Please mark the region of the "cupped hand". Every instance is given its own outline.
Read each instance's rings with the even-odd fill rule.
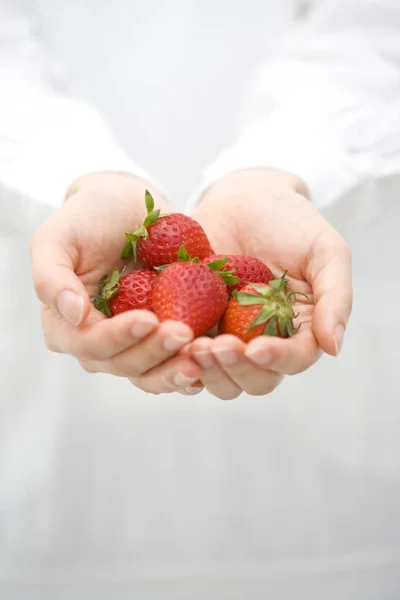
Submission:
[[[201,370],[191,357],[179,355],[179,350],[193,339],[192,331],[184,324],[171,321],[160,324],[155,314],[145,311],[130,311],[109,319],[93,307],[91,300],[96,293],[101,278],[123,264],[120,255],[125,242],[124,232],[133,230],[145,217],[144,195],[147,183],[128,174],[104,173],[84,176],[72,185],[67,195],[67,200],[36,232],[31,243],[31,256],[34,286],[42,305],[42,320],[45,342],[52,351],[74,355],[86,371],[93,372],[104,372],[128,378],[139,388],[152,393],[163,393],[177,390],[186,394],[198,393],[203,387],[198,381]],[[152,190],[158,207],[167,213],[171,210],[157,190]]]
[[[238,339],[228,335],[194,340],[181,354],[193,357],[202,369],[201,381],[212,394],[223,399],[235,398],[243,391],[253,395],[263,395],[272,391],[282,380],[285,375],[292,375],[303,371],[315,363],[323,352],[336,356],[342,347],[346,325],[351,312],[352,300],[351,253],[344,240],[314,208],[307,198],[307,191],[299,180],[291,175],[268,169],[250,169],[227,176],[207,191],[193,214],[206,231],[215,251],[220,254],[243,254],[256,257],[269,266],[276,277],[280,277],[286,270],[290,288],[307,295],[308,299],[298,295],[294,311],[300,313],[294,324],[301,324],[299,331],[289,339],[266,336],[259,337],[246,345]]]

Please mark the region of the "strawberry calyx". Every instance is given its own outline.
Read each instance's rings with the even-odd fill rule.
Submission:
[[[179,249],[177,257],[178,257],[178,261],[176,262],[192,262],[198,264],[201,262],[198,257],[192,258],[191,258],[186,249],[184,245],[182,245]],[[168,263],[168,264],[161,265],[157,267],[154,267],[154,270],[158,273],[160,273],[172,263]]]
[[[112,313],[109,307],[109,300],[115,296],[119,290],[120,286],[119,281],[124,273],[125,269],[120,272],[117,267],[113,272],[109,278],[106,274],[101,280],[98,293],[95,297],[93,301],[94,306],[101,312],[108,317],[112,317]]]
[[[123,259],[134,258],[135,262],[137,261],[137,244],[141,237],[148,239],[149,236],[148,231],[148,227],[156,222],[160,218],[167,216],[168,215],[161,215],[160,209],[155,209],[155,205],[154,200],[150,192],[146,189],[145,194],[145,202],[147,213],[147,215],[144,220],[134,232],[130,233],[125,233],[125,235],[128,240],[123,249],[121,256]]]
[[[224,257],[211,262],[206,264],[219,275],[227,285],[236,285],[239,281],[238,277],[234,275],[234,270],[222,270],[228,261],[228,257]]]
[[[207,263],[208,268],[209,267],[220,276],[227,285],[233,285],[239,282],[238,278],[234,275],[234,271],[222,271],[223,268],[226,264],[229,258],[225,257],[224,258],[218,259],[210,263]],[[190,262],[198,264],[201,264],[200,258],[196,257],[192,258],[188,253],[184,245],[182,245],[178,252],[178,262]],[[159,274],[169,265],[167,264],[154,268]]]
[[[247,332],[258,326],[265,324],[263,335],[276,336],[284,338],[293,336],[301,326],[295,327],[292,321],[299,315],[294,313],[293,306],[295,304],[297,295],[306,295],[291,290],[287,293],[286,289],[288,284],[285,271],[281,278],[269,281],[268,286],[259,285],[250,283],[249,286],[253,288],[259,294],[255,294],[239,291],[234,291],[233,296],[240,305],[245,306],[252,306],[257,305],[261,306],[260,312],[248,328]]]

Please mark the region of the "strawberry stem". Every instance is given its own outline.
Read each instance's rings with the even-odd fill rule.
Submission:
[[[145,194],[145,203],[147,214],[143,221],[133,233],[124,233],[128,241],[123,248],[121,255],[122,259],[127,259],[133,257],[135,262],[137,262],[137,243],[142,238],[148,239],[149,236],[148,231],[148,227],[157,222],[159,218],[167,216],[166,214],[161,214],[160,209],[155,209],[154,199],[150,192],[146,189]]]
[[[260,325],[265,325],[263,331],[263,335],[286,337],[294,335],[300,326],[295,328],[292,321],[299,315],[293,312],[293,305],[295,301],[297,292],[291,291],[287,294],[285,290],[289,281],[286,277],[287,271],[285,271],[281,278],[270,281],[268,285],[264,286],[255,284],[248,284],[258,293],[254,294],[245,292],[234,292],[233,296],[240,305],[247,306],[260,306],[260,311],[257,316],[248,328],[249,331]]]
[[[109,307],[109,300],[116,295],[120,288],[119,281],[125,271],[125,267],[120,273],[117,267],[109,278],[106,274],[101,280],[98,293],[95,297],[93,301],[94,306],[101,312],[108,317],[112,317],[111,311]]]

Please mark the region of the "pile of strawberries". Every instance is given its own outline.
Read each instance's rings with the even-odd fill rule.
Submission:
[[[122,252],[122,259],[132,259],[143,268],[124,274],[115,269],[110,277],[105,276],[100,283],[99,293],[94,300],[95,307],[109,317],[128,310],[143,309],[154,311],[160,321],[172,319],[184,322],[193,329],[195,337],[205,334],[218,325],[219,333],[231,333],[246,342],[259,335],[287,337],[292,335],[298,330],[293,326],[295,293],[287,288],[288,281],[285,275],[276,280],[270,269],[257,259],[249,256],[215,255],[202,226],[191,218],[182,214],[163,215],[154,206],[154,200],[147,190],[145,196],[147,216],[135,232],[126,234],[128,241]]]

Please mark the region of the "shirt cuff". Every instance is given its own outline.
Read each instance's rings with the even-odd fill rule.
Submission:
[[[47,100],[43,99],[35,111],[35,127],[31,129],[25,127],[20,136],[15,136],[15,140],[2,164],[0,179],[1,187],[20,197],[27,197],[33,202],[56,208],[63,202],[67,189],[74,180],[84,174],[102,171],[122,171],[131,173],[152,183],[160,190],[159,185],[152,181],[146,171],[135,164],[118,144],[98,112],[91,107],[77,100],[60,98]]]
[[[343,123],[332,118],[330,123],[326,115],[297,114],[287,110],[276,110],[245,129],[244,133],[237,143],[222,152],[213,163],[205,170],[203,181],[191,197],[187,206],[187,213],[191,212],[200,201],[206,190],[221,178],[235,171],[258,167],[267,167],[289,172],[303,180],[310,192],[312,202],[319,209],[324,208],[356,184],[368,169],[369,164],[365,157],[352,155],[351,150],[345,139],[346,130]]]

